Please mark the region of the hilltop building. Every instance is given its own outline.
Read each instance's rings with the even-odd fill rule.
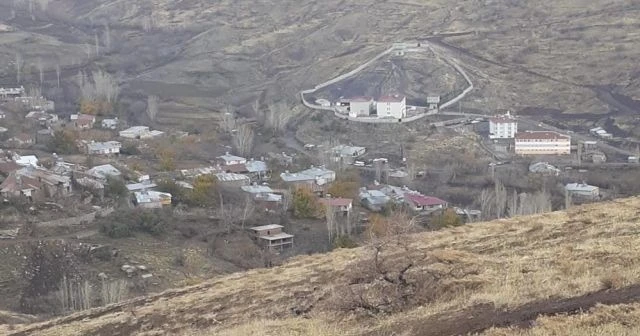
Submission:
[[[489,139],[510,139],[515,137],[515,135],[518,131],[518,124],[515,118],[511,116],[508,111],[505,115],[494,117],[489,119],[489,124],[490,128],[489,133]]]

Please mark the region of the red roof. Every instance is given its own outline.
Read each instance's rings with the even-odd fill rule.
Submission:
[[[500,124],[505,123],[514,123],[517,121],[513,118],[501,116],[497,117],[490,118],[491,123],[496,123]]]
[[[405,194],[404,198],[417,206],[426,206],[445,205],[448,203],[447,202],[436,197],[427,196],[415,194]]]
[[[360,96],[356,97],[353,97],[348,100],[351,102],[369,102],[373,101],[373,98],[368,96]]]
[[[337,207],[348,206],[352,204],[352,199],[344,198],[321,198],[319,202],[327,206]]]
[[[539,139],[546,140],[557,140],[564,139],[569,140],[570,138],[569,136],[561,134],[556,132],[550,131],[528,131],[526,132],[520,132],[515,135],[516,140],[535,140]]]
[[[383,96],[378,99],[378,102],[394,102],[398,103],[403,101],[405,98],[405,96],[399,95],[395,95],[391,96]]]

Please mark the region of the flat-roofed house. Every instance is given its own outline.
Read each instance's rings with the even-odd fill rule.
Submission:
[[[587,198],[594,199],[598,198],[600,194],[599,191],[599,187],[586,184],[587,183],[570,183],[565,186],[566,191],[573,196],[577,196]]]
[[[282,231],[283,226],[275,224],[270,224],[261,226],[253,227],[249,229],[252,234],[252,239],[265,248],[274,251],[280,251],[292,247],[294,235],[289,234]]]

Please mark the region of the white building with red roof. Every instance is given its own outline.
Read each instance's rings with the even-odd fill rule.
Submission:
[[[505,115],[497,116],[489,119],[489,124],[490,128],[489,133],[489,139],[509,139],[514,138],[517,131],[517,121],[508,111]]]
[[[349,107],[350,105],[349,114],[350,117],[357,117],[368,116],[370,115],[374,105],[374,101],[372,97],[363,96],[361,97],[355,97],[350,99]]]
[[[570,136],[551,131],[527,131],[518,133],[515,136],[515,153],[518,155],[569,155],[571,152],[571,140]]]
[[[406,117],[407,113],[406,106],[406,97],[402,95],[393,95],[391,96],[384,96],[380,97],[376,103],[377,112],[378,118],[393,118],[400,119]]]

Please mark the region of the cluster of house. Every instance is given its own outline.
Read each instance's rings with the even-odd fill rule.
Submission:
[[[515,145],[515,154],[524,156],[531,155],[569,155],[571,152],[571,137],[554,131],[530,131],[518,132],[518,126],[517,119],[508,112],[504,115],[495,117],[489,119],[489,139],[514,139]]]
[[[20,104],[24,107],[31,110],[42,111],[52,111],[55,109],[55,105],[53,101],[48,100],[41,96],[37,97],[31,96],[27,96],[24,86],[19,87],[11,88],[0,88],[0,100],[6,102],[12,102]]]
[[[401,119],[407,116],[406,97],[401,95],[390,95],[386,96],[382,96],[376,100],[372,97],[355,97],[346,99],[344,98],[339,100],[336,105],[339,111],[348,112],[349,116],[354,118],[361,117],[367,117],[376,116],[379,118],[390,118]]]
[[[448,204],[447,202],[436,197],[424,195],[418,191],[412,190],[406,187],[400,187],[375,183],[372,185],[361,188],[359,195],[360,200],[362,205],[372,211],[381,211],[391,204],[408,206],[412,211],[429,213],[435,211],[447,208]]]
[[[0,185],[0,194],[4,198],[22,197],[30,201],[38,199],[61,197],[69,196],[72,192],[71,176],[65,172],[64,166],[57,162],[52,169],[47,169],[39,165],[37,157],[33,155],[25,156],[21,156],[15,153],[3,153],[0,162],[0,174],[4,179]]]

